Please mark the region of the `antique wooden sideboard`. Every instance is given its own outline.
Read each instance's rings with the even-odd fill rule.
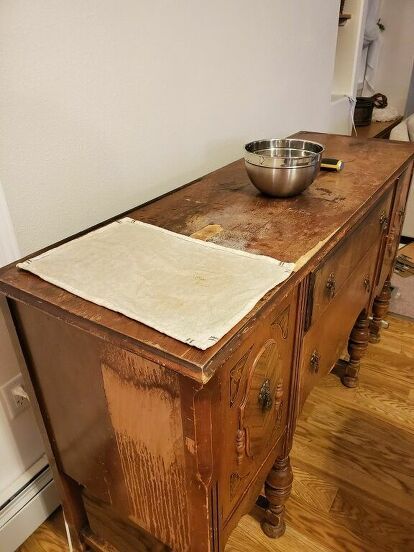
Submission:
[[[346,165],[342,173],[322,173],[305,193],[287,200],[264,197],[250,184],[241,159],[165,196],[128,212],[128,216],[184,234],[202,238],[205,227],[215,228],[208,238],[220,244],[295,262],[296,270],[285,282],[267,294],[241,322],[214,346],[204,351],[183,344],[122,315],[86,301],[11,265],[0,272],[0,290],[6,295],[22,353],[22,365],[64,508],[64,512],[74,550],[134,552],[141,550],[223,551],[228,536],[242,515],[251,509],[264,487],[263,531],[272,538],[284,533],[283,509],[293,481],[289,458],[296,420],[312,387],[331,370],[342,355],[342,382],[349,387],[357,385],[360,359],[370,340],[377,343],[390,296],[390,281],[412,172],[413,146],[406,143],[299,132],[299,136],[324,143],[327,156],[343,159]]]

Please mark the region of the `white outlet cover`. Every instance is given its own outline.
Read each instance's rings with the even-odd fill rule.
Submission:
[[[23,379],[21,374],[17,374],[16,376],[11,379],[5,384],[0,388],[0,393],[3,404],[8,415],[10,420],[12,420],[27,409],[30,404],[28,400],[17,400],[20,399],[12,394],[12,390],[16,387],[23,384]]]

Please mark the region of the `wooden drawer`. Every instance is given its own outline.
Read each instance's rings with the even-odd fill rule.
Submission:
[[[393,191],[391,190],[381,198],[377,204],[351,235],[344,240],[330,255],[323,265],[314,273],[313,302],[309,315],[308,326],[319,319],[329,304],[333,302],[355,268],[370,249],[376,244],[380,244],[382,238],[385,234],[389,218]]]
[[[219,477],[220,493],[222,499],[224,520],[230,515],[250,483],[254,480],[258,470],[283,434],[286,426],[293,348],[293,344],[297,302],[297,290],[295,290],[268,314],[258,326],[254,333],[221,369],[221,411],[220,420],[222,420],[220,449],[223,453]]]
[[[347,345],[348,339],[357,317],[364,308],[368,309],[370,300],[379,246],[370,250],[350,275],[340,290],[335,296],[319,321],[314,323],[304,338],[301,368],[300,397],[300,408],[302,406],[312,388],[316,385],[319,378],[329,373]]]
[[[386,279],[392,270],[398,247],[403,224],[404,220],[406,204],[411,182],[413,165],[411,164],[399,178],[396,183],[395,197],[393,207],[391,219],[388,230],[387,235],[384,239],[382,260],[382,264],[376,282],[376,294],[380,293]]]

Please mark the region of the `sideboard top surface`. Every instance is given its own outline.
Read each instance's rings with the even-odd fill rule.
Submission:
[[[245,318],[213,347],[203,351],[188,346],[124,316],[84,300],[15,267],[14,263],[0,271],[0,291],[13,298],[35,306],[71,324],[76,325],[109,341],[116,341],[126,348],[146,353],[149,357],[189,375],[200,382],[205,381],[241,332],[263,307],[312,269],[315,263],[330,251],[342,236],[358,222],[380,194],[382,190],[414,156],[414,145],[407,143],[379,140],[366,140],[344,136],[302,132],[295,135],[322,143],[326,146],[325,156],[342,159],[346,165],[341,173],[321,172],[309,189],[296,197],[284,199],[274,199],[263,196],[250,183],[245,170],[243,160],[238,160],[156,200],[122,214],[186,235],[190,235],[211,224],[221,231],[210,239],[221,245],[274,257],[283,261],[298,262],[301,268],[285,282],[267,294]]]

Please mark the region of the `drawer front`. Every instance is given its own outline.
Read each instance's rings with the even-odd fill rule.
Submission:
[[[397,182],[393,209],[391,219],[386,238],[384,238],[383,253],[381,269],[378,274],[376,289],[377,294],[380,293],[386,279],[392,270],[394,262],[397,252],[401,233],[405,215],[405,209],[411,182],[413,165],[411,164],[400,177]]]
[[[222,453],[219,479],[221,499],[223,506],[223,520],[227,519],[250,483],[255,479],[258,469],[284,433],[286,425],[293,349],[294,332],[296,316],[297,290],[293,291],[284,301],[260,322],[254,332],[221,369],[221,418],[223,422],[221,444]]]
[[[302,406],[312,388],[316,385],[319,378],[329,373],[332,368],[346,347],[350,333],[357,318],[361,311],[369,306],[379,246],[370,250],[352,273],[344,284],[340,292],[335,296],[319,321],[313,325],[304,337],[301,366],[300,397],[300,408]]]
[[[379,243],[385,234],[389,219],[392,196],[393,193],[391,189],[379,202],[345,241],[338,246],[324,263],[321,268],[316,271],[314,276],[313,303],[310,319],[311,323],[316,322],[321,316],[330,303],[334,300],[355,268],[361,261],[370,248]]]

